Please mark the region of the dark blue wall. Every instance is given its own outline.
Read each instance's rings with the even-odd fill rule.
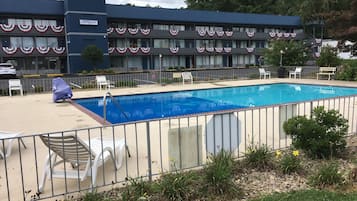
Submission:
[[[95,68],[108,68],[109,64],[108,50],[107,27],[107,17],[105,4],[104,0],[64,0],[65,19],[66,27],[67,49],[69,65],[69,73],[76,73],[85,70],[89,71],[94,69],[94,67],[82,59],[81,54],[84,48],[89,45],[95,45],[103,51],[104,57],[104,61]],[[87,25],[79,22],[82,20],[89,22],[93,22],[95,24]]]

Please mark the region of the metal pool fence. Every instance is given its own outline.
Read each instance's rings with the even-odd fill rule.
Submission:
[[[151,84],[160,82],[160,73],[161,75],[161,84],[169,84],[175,82],[181,82],[180,79],[174,78],[174,73],[182,73],[179,71],[164,71],[160,72],[156,70],[140,72],[130,72],[106,75],[107,79],[116,87],[133,87],[137,85]],[[191,72],[195,81],[229,80],[253,78],[259,78],[258,68],[219,68],[215,69],[184,69]],[[41,77],[39,78],[21,78],[21,82],[23,86],[24,93],[27,94],[39,93],[52,92],[52,77]],[[62,78],[76,89],[79,86],[84,89],[92,89],[96,87],[95,75],[90,75],[86,76],[66,76]],[[9,94],[8,89],[8,80],[2,79],[0,82],[0,96],[2,95],[6,96]],[[305,66],[303,72],[303,78],[318,71],[318,68],[314,66]],[[276,70],[272,68],[271,70],[273,74]],[[294,66],[289,68],[294,69]]]
[[[8,139],[0,139],[1,151],[6,154],[0,162],[0,200],[36,200],[49,199],[61,197],[66,198],[74,193],[83,192],[96,188],[105,190],[122,186],[126,182],[126,178],[145,178],[149,180],[159,177],[162,173],[185,169],[190,169],[202,167],[207,163],[209,156],[222,150],[231,151],[236,159],[243,157],[250,145],[259,146],[266,145],[273,150],[287,148],[291,143],[291,138],[283,133],[282,123],[293,116],[302,115],[310,116],[312,110],[317,106],[323,106],[327,109],[336,109],[348,120],[349,124],[348,134],[356,134],[356,96],[341,97],[305,102],[301,102],[263,107],[254,107],[236,110],[184,116],[121,124],[99,127],[25,136]],[[8,148],[12,143],[12,154],[6,156]],[[25,142],[27,149],[23,148],[20,138]],[[40,189],[43,193],[37,193]]]

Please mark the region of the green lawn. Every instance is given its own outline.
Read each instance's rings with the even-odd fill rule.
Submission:
[[[305,190],[307,191],[302,191],[286,193],[276,194],[259,199],[253,201],[357,201],[357,193],[338,193],[325,191],[311,190]]]

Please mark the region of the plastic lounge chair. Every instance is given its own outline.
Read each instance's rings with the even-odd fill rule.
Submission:
[[[295,67],[297,68],[293,71],[290,71],[289,74],[289,78],[292,78],[294,75],[295,80],[299,74],[300,80],[301,78],[302,68],[300,67]]]
[[[16,136],[17,137],[22,133],[14,133],[2,131],[0,131],[0,144],[1,142],[0,149],[0,158],[2,159],[6,157],[6,158],[10,156],[11,155],[12,145],[13,141],[16,140]],[[25,144],[22,139],[23,138],[20,138],[20,142],[21,142],[25,149],[27,148]],[[2,141],[8,141],[7,144],[7,148],[6,148],[2,146],[5,142]],[[8,139],[9,138],[11,139]]]
[[[192,85],[193,83],[193,77],[191,73],[192,72],[182,72],[181,75],[183,83],[184,84],[185,84],[185,80],[187,80],[191,82]]]
[[[69,99],[71,99],[73,95],[72,92],[71,87],[61,78],[55,78],[52,80],[52,84],[53,100],[54,102],[58,102],[62,100],[63,101]]]
[[[119,139],[115,141],[97,138],[89,140],[90,142],[81,140],[81,139],[74,135],[41,135],[40,137],[43,142],[51,151],[46,160],[43,175],[41,181],[40,180],[39,192],[43,192],[47,176],[55,178],[77,179],[81,181],[85,180],[87,176],[91,176],[91,188],[96,187],[97,169],[107,161],[110,157],[113,161],[115,170],[118,170],[122,165],[124,149],[126,147],[123,139]],[[54,169],[57,166],[63,167],[64,163],[70,163],[74,169]],[[84,169],[80,168],[81,165],[85,165]],[[130,157],[129,149],[127,149],[129,157]],[[61,157],[61,161],[57,159]]]
[[[105,78],[107,77],[102,75],[98,75],[96,76],[97,88],[99,88],[99,90],[102,90],[102,87],[105,87],[106,89],[110,89],[111,85],[110,86],[110,81]]]
[[[21,82],[21,80],[19,79],[9,79],[9,95],[12,96],[12,92],[13,90],[17,90],[20,91],[21,96],[23,96],[23,88]]]
[[[269,80],[271,77],[271,72],[269,71],[265,71],[265,69],[263,68],[259,68],[260,79],[262,79],[263,76],[265,80],[268,75]]]

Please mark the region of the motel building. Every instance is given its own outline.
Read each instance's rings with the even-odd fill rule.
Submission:
[[[93,70],[92,66],[81,57],[82,50],[89,45],[95,45],[103,51],[104,59],[98,68],[109,68],[117,72],[157,70],[161,65],[163,69],[176,68],[206,68],[239,67],[258,64],[270,40],[302,40],[304,36],[300,16],[285,16],[239,13],[155,8],[105,4],[105,0],[1,0],[0,13],[0,63],[9,62],[15,66],[19,75],[55,73],[70,74]]]

